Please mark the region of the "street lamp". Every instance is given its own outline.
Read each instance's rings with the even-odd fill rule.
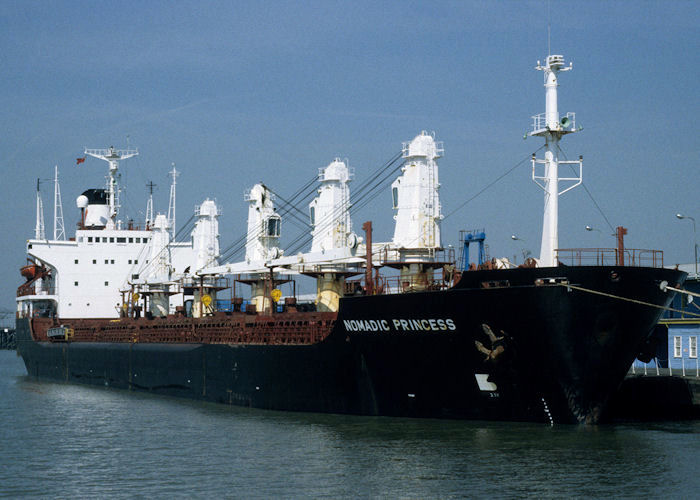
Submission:
[[[590,232],[593,231],[597,231],[602,233],[599,229],[592,227],[588,225],[586,225],[585,228],[585,230]]]
[[[686,216],[679,213],[677,213],[676,216],[679,219],[689,219],[693,222],[694,240],[694,255],[695,273],[695,277],[698,278],[698,246],[697,242],[696,223],[694,218],[690,216]]]
[[[523,256],[523,261],[525,262],[531,255],[531,251],[524,248],[520,248]],[[511,240],[516,241],[520,241],[523,243],[521,244],[526,244],[526,240],[520,238],[514,234],[511,235]]]

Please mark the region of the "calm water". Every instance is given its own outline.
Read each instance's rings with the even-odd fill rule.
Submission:
[[[597,428],[521,424],[373,418],[274,412],[236,408],[106,389],[30,380],[20,359],[11,351],[0,351],[0,496],[71,497],[334,497],[434,498],[467,497],[622,497],[691,498],[700,496],[700,422],[608,426]]]

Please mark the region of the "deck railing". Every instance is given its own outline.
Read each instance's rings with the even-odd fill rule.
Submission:
[[[412,276],[408,277],[394,276],[381,276],[377,277],[373,286],[373,293],[378,295],[425,291],[431,291],[447,289],[452,285],[451,277],[447,276],[440,272],[435,273],[429,273],[424,276]],[[358,279],[345,281],[345,295],[363,295],[365,292],[364,283],[364,279]]]
[[[37,284],[32,284],[29,286],[25,286],[23,285],[18,288],[17,293],[18,297],[30,295],[55,295],[55,287],[37,286]]]
[[[621,252],[615,248],[580,248],[576,249],[558,249],[557,252],[558,261],[563,264],[574,266],[595,266],[620,265],[636,267],[663,267],[663,251],[658,250],[638,249],[625,249]]]
[[[633,375],[656,376],[675,376],[700,378],[700,363],[697,358],[692,359],[680,358],[681,366],[674,368],[670,362],[666,368],[660,367],[658,359],[654,358],[651,362],[645,363],[639,360],[635,360],[630,368],[629,373]]]

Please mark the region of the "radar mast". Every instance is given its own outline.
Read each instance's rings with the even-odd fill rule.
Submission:
[[[540,268],[558,266],[557,252],[558,248],[558,197],[582,183],[582,157],[574,161],[560,160],[558,155],[560,151],[558,144],[562,136],[577,131],[575,124],[575,113],[570,112],[560,118],[558,110],[558,73],[572,70],[572,62],[568,67],[564,65],[564,57],[560,55],[548,55],[545,64],[541,65],[539,61],[535,69],[543,71],[546,100],[546,112],[533,116],[533,130],[527,135],[543,137],[545,141],[545,152],[544,159],[537,159],[534,153],[532,157],[532,178],[544,191],[544,211],[541,247],[539,263]],[[578,175],[574,177],[559,177],[558,166],[561,164],[578,165]],[[559,181],[570,183],[560,192]]]
[[[85,149],[84,154],[109,162],[108,201],[110,216],[106,226],[107,229],[115,229],[115,220],[118,213],[119,206],[119,193],[117,173],[120,160],[124,160],[132,157],[138,155],[138,150],[133,149],[116,150],[112,145],[107,149]]]

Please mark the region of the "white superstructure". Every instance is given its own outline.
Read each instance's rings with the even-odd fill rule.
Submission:
[[[24,315],[35,314],[39,308],[46,314],[67,318],[119,317],[124,292],[131,290],[134,283],[162,283],[196,263],[192,241],[180,242],[171,241],[167,219],[162,215],[157,217],[153,228],[138,228],[130,222],[125,224],[118,219],[119,199],[118,175],[119,161],[138,154],[136,150],[118,150],[112,147],[106,149],[85,150],[85,154],[107,161],[109,165],[109,174],[106,189],[87,189],[75,200],[80,211],[80,220],[74,237],[67,240],[59,239],[47,240],[44,235],[27,241],[27,257],[47,272],[40,278],[23,284],[24,293],[17,298],[19,312]],[[170,286],[162,284],[163,295],[158,305],[162,313],[172,312],[175,306],[183,304],[183,296],[170,293]],[[204,244],[216,252],[219,248]],[[55,193],[59,192],[55,185]]]
[[[192,298],[192,316],[209,314],[220,286],[217,279],[223,275],[237,275],[237,281],[251,285],[251,304],[259,311],[272,311],[272,301],[279,300],[278,284],[289,279],[281,274],[301,274],[315,277],[317,284],[317,308],[321,311],[337,311],[341,297],[346,293],[345,278],[361,273],[368,253],[360,238],[352,231],[350,191],[351,170],[345,161],[337,158],[319,172],[318,195],[309,205],[312,240],[309,252],[285,256],[280,247],[281,219],[275,208],[273,191],[261,183],[255,185],[243,196],[248,205],[248,224],[245,259],[240,262],[220,264],[218,206],[210,198],[195,208],[195,222],[189,242],[174,242],[176,170],[171,171],[173,185],[167,214],[153,215],[153,201],[149,199],[144,229],[119,220],[118,161],[138,154],[136,150],[118,150],[112,147],[104,150],[85,150],[85,154],[109,162],[109,174],[106,188],[87,189],[76,199],[81,218],[75,236],[68,241],[45,239],[40,194],[37,195],[37,238],[28,241],[27,254],[34,269],[22,269],[27,280],[18,293],[18,308],[24,316],[40,309],[43,315],[55,315],[62,318],[91,318],[146,314],[161,316],[173,313]],[[373,245],[369,253],[381,251],[385,264],[401,269],[401,280],[406,289],[419,290],[427,287],[433,268],[443,265],[436,257],[436,251],[441,249],[439,188],[437,160],[443,153],[442,145],[430,134],[423,132],[404,145],[402,174],[392,185],[396,224],[392,242]]]

